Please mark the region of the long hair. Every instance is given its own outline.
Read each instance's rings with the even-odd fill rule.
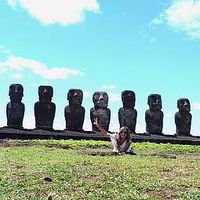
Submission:
[[[128,127],[124,126],[122,128],[121,126],[119,133],[118,132],[117,144],[119,145],[123,144],[122,143],[120,135],[121,132],[125,132],[126,133],[126,137],[125,141],[127,142],[130,141],[131,137],[130,136],[130,131]]]

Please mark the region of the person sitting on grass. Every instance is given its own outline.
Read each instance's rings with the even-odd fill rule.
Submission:
[[[125,126],[121,127],[118,133],[109,133],[104,129],[101,126],[98,122],[98,121],[97,117],[94,122],[94,123],[100,131],[102,134],[107,135],[110,137],[113,147],[113,152],[117,153],[121,153],[134,154],[132,148],[130,148],[131,142],[132,142],[130,136],[130,132],[128,128],[128,127]]]

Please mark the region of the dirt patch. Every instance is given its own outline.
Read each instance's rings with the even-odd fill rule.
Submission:
[[[0,142],[0,147],[9,147],[24,146],[33,146],[38,144],[35,142],[20,142],[13,140],[1,139]]]
[[[166,188],[162,190],[157,191],[159,190],[152,190],[147,192],[148,194],[149,195],[153,197],[158,197],[158,199],[162,199],[160,200],[167,199],[174,200],[178,198],[172,193],[174,192],[170,190],[172,189]]]
[[[88,152],[87,155],[96,156],[116,156],[120,154],[113,152],[102,152],[98,151],[100,152],[96,151],[98,152]]]
[[[0,147],[21,147],[25,146],[29,147],[36,146],[44,146],[48,148],[55,148],[68,149],[72,148],[68,145],[58,144],[50,144],[46,143],[45,145],[45,143],[41,143],[33,141],[24,142],[20,142],[16,140],[11,140],[1,139],[0,142]]]
[[[176,155],[172,154],[167,154],[157,153],[159,154],[154,153],[149,155],[150,156],[158,156],[164,158],[176,159],[178,157]]]
[[[68,149],[72,149],[69,145],[55,144],[41,144],[41,145],[46,147],[49,148],[55,148]]]

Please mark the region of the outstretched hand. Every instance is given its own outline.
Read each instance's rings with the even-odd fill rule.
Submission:
[[[97,126],[98,128],[99,125],[98,120],[99,119],[95,118],[93,124]]]
[[[99,129],[102,134],[107,135],[107,131],[103,128],[102,127],[98,122],[98,119],[96,118],[94,118],[94,120],[93,124],[97,126],[98,130]]]

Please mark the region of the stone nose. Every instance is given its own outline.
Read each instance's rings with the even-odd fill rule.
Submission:
[[[183,106],[187,106],[187,102],[185,101],[184,100]]]
[[[78,93],[75,92],[73,96],[76,97],[78,96]]]
[[[43,91],[43,93],[48,93],[47,89],[45,88]]]
[[[97,99],[99,100],[103,100],[104,98],[103,94],[100,94],[99,98]]]

